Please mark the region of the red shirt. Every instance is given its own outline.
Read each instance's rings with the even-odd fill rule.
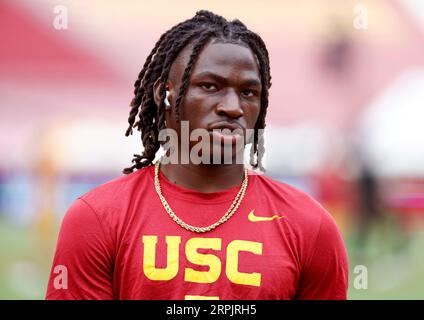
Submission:
[[[247,190],[239,208],[229,220],[211,231],[200,234],[185,230],[170,218],[159,199],[154,187],[154,167],[150,166],[111,181],[94,189],[82,196],[70,207],[63,220],[59,236],[46,296],[47,299],[194,299],[199,298],[220,299],[346,299],[348,283],[347,256],[342,237],[331,215],[309,196],[285,184],[261,175],[250,174]],[[184,221],[195,226],[206,226],[218,221],[230,206],[240,187],[238,186],[220,192],[202,193],[180,187],[170,182],[160,173],[160,182],[164,196],[175,213]]]

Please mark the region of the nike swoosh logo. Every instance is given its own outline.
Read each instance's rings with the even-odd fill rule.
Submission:
[[[258,216],[254,215],[254,210],[253,210],[249,213],[248,217],[249,221],[254,222],[266,221],[270,221],[276,219],[285,218],[285,216],[273,215],[275,216],[270,217],[266,217]]]

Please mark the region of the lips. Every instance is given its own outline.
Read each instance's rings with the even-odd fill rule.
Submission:
[[[215,141],[223,143],[228,143],[232,145],[236,144],[237,141],[243,138],[243,128],[239,125],[234,123],[224,122],[218,122],[209,126],[208,130]]]
[[[219,130],[227,129],[231,131],[239,129],[242,130],[244,129],[239,125],[235,123],[225,122],[217,122],[209,126],[208,131],[216,130],[220,129]]]

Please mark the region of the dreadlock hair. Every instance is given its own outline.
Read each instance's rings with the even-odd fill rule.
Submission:
[[[175,113],[177,121],[180,122],[180,105],[186,93],[192,68],[205,44],[212,38],[219,42],[232,43],[243,45],[249,47],[257,57],[259,64],[262,88],[261,95],[261,109],[254,130],[254,137],[250,154],[250,163],[254,169],[258,168],[263,171],[262,160],[264,152],[264,142],[262,132],[265,127],[265,120],[268,103],[268,91],[271,86],[271,79],[268,52],[264,43],[260,36],[249,30],[242,22],[237,19],[230,21],[209,11],[199,10],[195,16],[174,26],[161,36],[148,56],[135,82],[134,96],[130,105],[131,109],[128,120],[129,126],[125,134],[127,136],[131,135],[134,127],[141,132],[141,138],[144,148],[142,155],[134,154],[132,161],[133,165],[123,170],[123,174],[129,174],[138,169],[151,165],[160,146],[158,139],[159,131],[165,128],[165,110],[164,99],[166,94],[165,86],[172,64],[179,54],[187,45],[192,44],[193,48],[183,75],[180,90],[175,103]],[[160,106],[156,105],[153,95],[154,84],[158,78],[160,82]]]

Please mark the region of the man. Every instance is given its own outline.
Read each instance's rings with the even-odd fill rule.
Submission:
[[[141,132],[144,151],[133,159],[134,165],[124,170],[127,175],[100,186],[80,197],[67,212],[62,224],[47,292],[47,299],[346,299],[348,280],[347,257],[342,238],[332,217],[313,199],[292,187],[246,170],[242,162],[236,160],[248,142],[252,142],[250,161],[254,168],[262,168],[263,140],[260,132],[264,127],[271,78],[267,50],[261,38],[246,28],[239,20],[229,21],[208,11],[201,10],[190,20],[182,22],[163,34],[148,57],[135,84],[135,96],[131,104],[127,136],[136,128]],[[213,142],[199,149],[202,162],[193,159],[197,140],[185,141],[187,128],[190,134],[199,129],[207,132],[202,141],[210,137]],[[176,131],[177,139],[167,151],[161,161],[154,161],[161,144],[163,130]],[[222,152],[230,155],[230,161],[223,162]],[[188,143],[188,148],[183,148],[184,141]],[[253,129],[253,136],[246,134]]]

